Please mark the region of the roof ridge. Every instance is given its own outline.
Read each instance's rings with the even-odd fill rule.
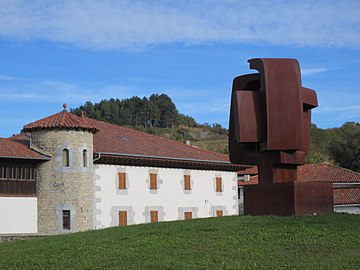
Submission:
[[[339,165],[327,164],[323,164],[326,165],[339,169],[345,170],[349,172],[359,174],[360,176],[360,172],[354,171],[350,169],[343,167],[337,166]]]
[[[338,169],[343,170],[345,170],[352,173],[360,174],[360,172],[354,171],[350,169],[336,165],[327,163],[318,163],[316,164],[306,164],[299,166],[301,167],[306,165],[307,166],[327,166]]]

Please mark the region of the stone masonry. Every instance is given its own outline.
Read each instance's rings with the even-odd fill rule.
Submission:
[[[31,148],[51,157],[49,161],[42,163],[39,167],[37,174],[38,221],[38,234],[54,234],[89,230],[93,228],[93,199],[94,195],[93,184],[93,135],[90,131],[59,129],[55,128],[50,130],[44,130],[32,131],[32,139]],[[64,230],[62,224],[62,210],[70,210],[71,216],[71,230]],[[62,161],[62,155],[63,149],[69,149],[69,167],[64,167]],[[83,151],[86,150],[87,156],[86,166],[83,166]]]

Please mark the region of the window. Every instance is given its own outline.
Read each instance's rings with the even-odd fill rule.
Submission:
[[[128,222],[127,224],[127,211],[119,211],[119,226],[127,226]]]
[[[87,150],[83,150],[82,158],[83,160],[83,167],[87,167]]]
[[[35,169],[31,167],[29,169],[28,179],[31,180],[35,180]]]
[[[119,172],[118,175],[118,188],[121,189],[126,189],[126,173],[123,172]]]
[[[65,167],[69,167],[69,150],[65,148],[64,150],[63,148],[62,155],[62,166]]]
[[[156,222],[158,222],[158,211],[157,211],[153,210],[155,211],[150,211],[150,221],[151,223]]]
[[[222,217],[223,215],[223,210],[216,210],[216,216],[218,217]]]
[[[0,165],[0,179],[7,179],[7,166],[5,165]]]
[[[18,171],[16,166],[12,165],[9,165],[8,168],[8,179],[11,180],[16,180],[17,178],[17,171]]]
[[[185,220],[192,219],[192,212],[184,212],[184,218]]]
[[[66,230],[70,230],[71,228],[70,211],[71,210],[63,210],[62,213],[63,229]]]
[[[37,165],[23,164],[0,164],[0,179],[3,180],[23,180],[34,181],[35,179],[35,166]]]
[[[190,175],[184,175],[184,190],[191,190],[191,186]]]
[[[216,192],[220,192],[224,191],[222,189],[222,178],[220,177],[216,177]]]
[[[29,168],[23,167],[19,167],[18,179],[21,180],[26,180],[27,178],[27,174],[29,177]]]
[[[155,173],[150,173],[150,189],[152,190],[156,190],[157,188],[157,174]]]

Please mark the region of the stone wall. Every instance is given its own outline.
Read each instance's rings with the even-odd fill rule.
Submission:
[[[71,130],[61,130],[56,129],[52,130],[32,131],[32,145],[33,149],[51,157],[51,160],[40,165],[37,174],[38,219],[38,234],[52,234],[72,232],[88,230],[93,228],[93,199],[94,195],[93,184],[93,134],[87,131]],[[70,210],[71,216],[71,230],[63,230],[62,218],[63,210]],[[69,149],[69,167],[64,167],[62,161],[62,155],[63,149]],[[83,167],[83,150],[87,151],[87,166]]]
[[[0,233],[0,243],[12,241],[19,240],[24,240],[36,238],[40,237],[44,237],[44,235],[34,234],[17,234],[1,235]]]

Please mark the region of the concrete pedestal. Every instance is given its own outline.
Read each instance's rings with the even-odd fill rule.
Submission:
[[[278,215],[285,216],[326,213],[333,213],[333,188],[331,183],[317,182],[288,182],[284,183],[277,183],[264,185],[244,186],[244,215]]]

